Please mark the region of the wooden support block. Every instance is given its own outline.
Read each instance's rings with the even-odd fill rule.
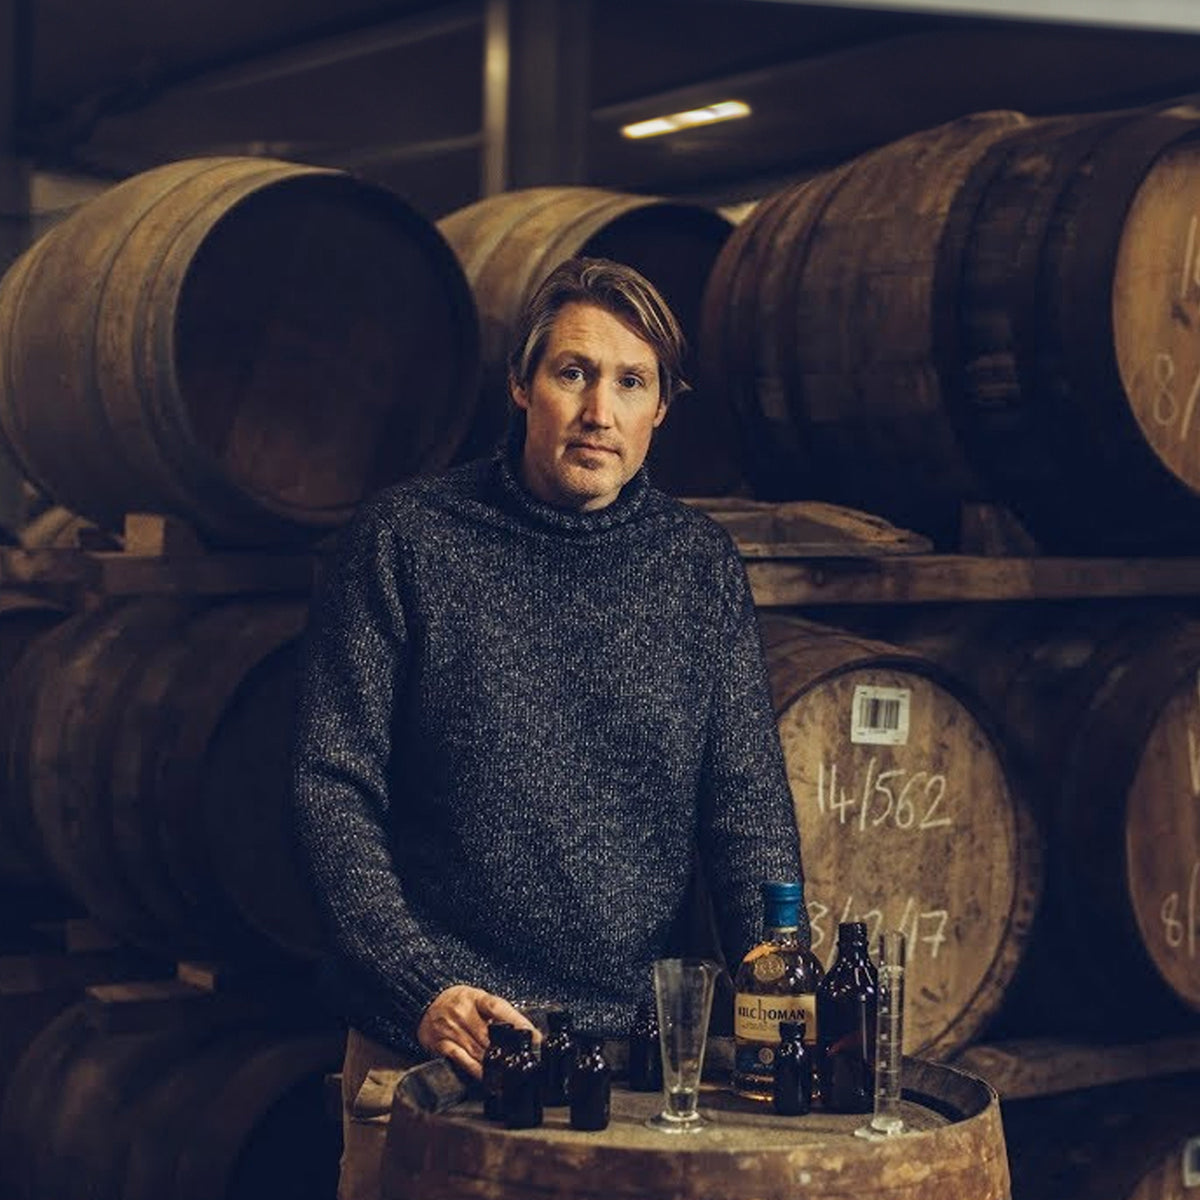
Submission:
[[[736,497],[688,499],[684,502],[700,509],[724,527],[737,543],[740,554],[745,558],[847,557],[928,553],[932,548],[931,540],[918,533],[893,525],[881,517],[843,506],[817,501],[770,503],[746,500]]]
[[[982,1077],[996,1089],[1002,1100],[1016,1100],[1057,1094],[1190,1071],[1200,1073],[1200,1033],[1141,1043],[1114,1045],[1071,1043],[1048,1039],[1017,1040],[971,1046],[955,1059],[952,1065]],[[1200,1093],[1196,1098],[1200,1113]]]
[[[204,553],[204,548],[191,526],[179,518],[169,515],[153,513],[129,513],[125,515],[123,544],[125,553],[136,556],[149,557],[176,556],[194,556]]]

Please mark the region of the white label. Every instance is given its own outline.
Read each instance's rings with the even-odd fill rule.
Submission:
[[[1185,1145],[1182,1156],[1183,1184],[1185,1189],[1200,1187],[1200,1135],[1190,1139]]]
[[[908,741],[911,690],[903,688],[890,688],[860,685],[855,687],[852,703],[852,717],[851,742],[857,744],[903,745]]]

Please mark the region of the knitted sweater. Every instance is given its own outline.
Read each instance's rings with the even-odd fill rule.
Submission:
[[[712,895],[726,959],[734,965],[759,935],[763,878],[801,878],[798,837],[751,598],[737,550],[716,523],[652,488],[643,469],[605,508],[585,513],[545,505],[517,480],[509,452],[385,490],[365,504],[344,532],[337,558],[317,592],[306,643],[294,764],[296,828],[330,932],[329,982],[344,1017],[368,1036],[415,1053],[415,1029],[428,1002],[452,983],[470,983],[514,1000],[561,1001],[581,1026],[622,1033],[650,988],[650,964],[668,950],[672,925],[686,902],[697,848]]]

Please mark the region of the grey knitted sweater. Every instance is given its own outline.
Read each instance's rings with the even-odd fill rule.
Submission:
[[[516,480],[512,447],[495,458],[390,488],[367,502],[344,532],[335,563],[317,592],[306,645],[294,764],[297,829],[327,921],[331,948],[328,981],[345,1020],[377,1040],[414,1052],[418,1019],[439,990],[466,982],[508,997],[562,1002],[580,1025],[621,1033],[650,989],[650,963],[667,949],[673,923],[685,903],[697,848],[713,895],[724,952],[734,965],[761,929],[759,885],[764,878],[800,878],[799,844],[751,599],[737,550],[716,523],[652,488],[641,471],[605,509],[582,513],[543,505]]]

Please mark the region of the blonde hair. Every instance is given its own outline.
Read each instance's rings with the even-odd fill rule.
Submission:
[[[526,306],[516,326],[508,365],[509,379],[521,388],[528,388],[540,362],[554,322],[565,305],[575,302],[596,305],[624,322],[654,349],[659,369],[660,397],[664,405],[689,386],[681,375],[686,342],[678,322],[656,287],[632,267],[603,258],[576,257],[562,262],[543,281]]]

